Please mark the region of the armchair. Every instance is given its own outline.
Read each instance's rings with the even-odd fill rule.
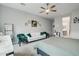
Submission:
[[[23,42],[27,43],[25,42],[28,42],[27,37],[23,34],[17,34],[17,37],[19,40],[18,44],[19,42],[19,46],[21,46],[22,41]]]
[[[44,35],[45,33],[47,39],[49,37],[49,33],[45,32],[41,32],[40,35]]]

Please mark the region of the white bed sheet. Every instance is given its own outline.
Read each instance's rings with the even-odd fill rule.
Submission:
[[[50,38],[49,38],[45,40],[43,40],[43,41],[36,44],[38,48],[45,52],[46,53],[50,55],[54,55],[58,56],[62,55],[60,56],[66,56],[64,55],[69,56],[74,55],[75,56],[79,55],[79,40],[73,39],[71,39],[67,38],[69,39],[62,38],[58,38],[52,37]]]

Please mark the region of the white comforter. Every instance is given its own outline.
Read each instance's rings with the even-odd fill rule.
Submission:
[[[60,38],[50,37],[52,38],[49,38],[45,40],[43,40],[43,41],[36,44],[37,47],[46,53],[50,55],[58,55],[58,56],[62,55],[66,56],[65,55],[69,56],[72,55],[76,56],[74,55],[79,55],[79,40],[74,39],[70,39]]]

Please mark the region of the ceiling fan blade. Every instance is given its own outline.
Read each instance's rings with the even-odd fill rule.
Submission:
[[[42,7],[40,8],[44,9],[46,8]]]
[[[51,10],[52,12],[56,12],[56,10]]]
[[[39,12],[41,13],[45,12],[43,11]]]
[[[53,5],[49,8],[54,8],[56,6],[54,5]]]

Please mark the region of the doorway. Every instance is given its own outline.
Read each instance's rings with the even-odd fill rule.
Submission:
[[[62,28],[63,37],[69,37],[70,35],[70,16],[66,17],[63,17],[62,20],[63,30]]]

